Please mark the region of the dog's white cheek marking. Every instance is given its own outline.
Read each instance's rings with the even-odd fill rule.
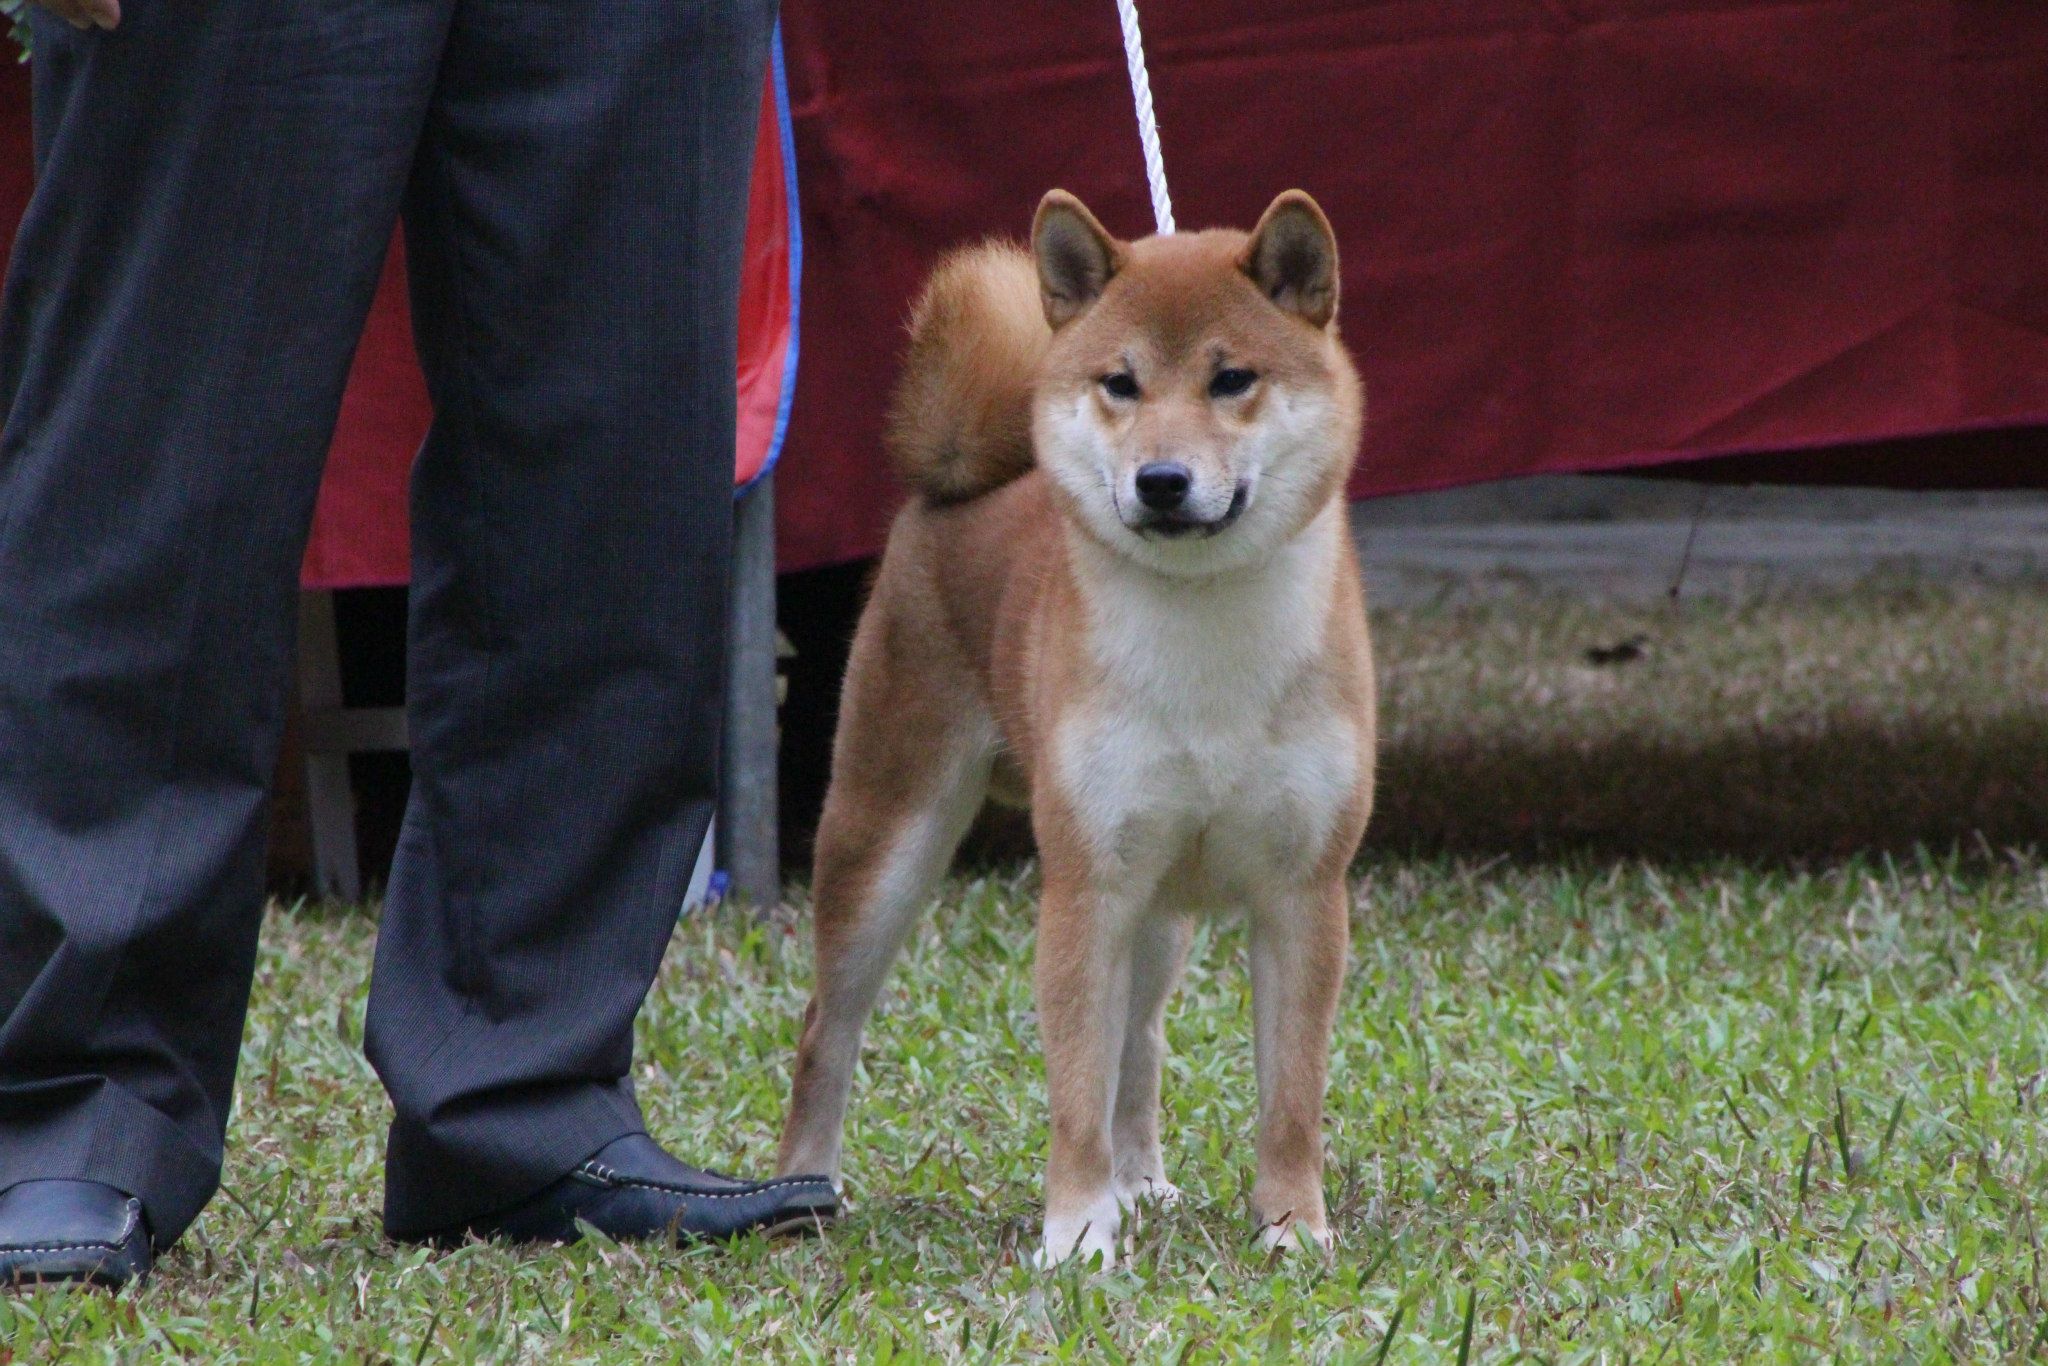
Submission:
[[[1113,462],[1107,455],[1113,436],[1104,430],[1086,393],[1077,393],[1067,400],[1046,399],[1034,413],[1034,450],[1039,463],[1082,512],[1091,530],[1104,541],[1115,545],[1120,537],[1135,540],[1123,523],[1115,507]]]
[[[1258,498],[1246,513],[1248,519],[1254,511],[1262,514],[1253,527],[1261,539],[1285,537],[1310,512],[1309,501],[1323,489],[1330,459],[1346,459],[1351,452],[1330,450],[1329,434],[1337,416],[1330,398],[1314,391],[1277,387],[1269,398],[1270,421],[1252,428],[1243,444],[1243,462],[1259,471]]]

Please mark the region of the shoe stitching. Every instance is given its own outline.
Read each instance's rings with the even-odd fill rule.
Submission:
[[[127,1218],[121,1231],[113,1241],[90,1240],[31,1246],[0,1244],[0,1255],[73,1251],[96,1249],[112,1253],[120,1252],[135,1233],[142,1210],[141,1202],[132,1198],[127,1203]]]
[[[676,1184],[626,1177],[613,1170],[594,1163],[587,1163],[583,1169],[617,1186],[637,1187],[699,1199],[730,1200],[745,1199],[778,1189],[800,1186],[827,1186],[827,1182],[819,1178],[781,1178],[760,1184],[743,1191],[725,1193],[700,1191]]]

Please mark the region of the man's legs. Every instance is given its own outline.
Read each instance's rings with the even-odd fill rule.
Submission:
[[[39,15],[34,72],[40,185],[14,250],[0,322],[0,802],[0,1186],[38,1178],[91,1178],[142,1197],[159,1246],[177,1238],[215,1189],[258,928],[266,806],[287,687],[298,567],[325,448],[434,81],[452,0],[131,0],[118,31],[81,33]]]
[[[415,473],[410,709],[415,782],[381,929],[366,1045],[397,1107],[387,1165],[386,1226],[401,1237],[447,1229],[526,1198],[641,1122],[629,1075],[633,1021],[667,946],[712,802],[733,461],[736,298],[752,148],[773,15],[773,0],[624,0],[601,7],[461,0],[406,208],[417,330],[438,416]]]

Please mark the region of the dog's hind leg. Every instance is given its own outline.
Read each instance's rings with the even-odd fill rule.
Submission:
[[[995,743],[993,727],[984,716],[953,715],[941,729],[921,732],[884,698],[863,698],[845,714],[835,756],[835,772],[818,833],[814,886],[815,985],[804,1023],[778,1162],[781,1174],[825,1174],[839,1182],[843,1121],[864,1028],[889,969],[986,795]]]
[[[1154,907],[1135,927],[1131,951],[1129,1004],[1112,1121],[1114,1180],[1119,1202],[1128,1207],[1145,1200],[1172,1202],[1181,1194],[1165,1174],[1159,1134],[1161,1073],[1165,1054],[1164,1018],[1168,1002],[1181,977],[1193,929],[1192,917],[1175,910]]]

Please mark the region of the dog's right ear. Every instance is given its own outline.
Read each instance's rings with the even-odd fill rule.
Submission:
[[[1122,249],[1077,197],[1057,188],[1045,194],[1036,212],[1031,241],[1036,260],[1043,308],[1048,322],[1055,330],[1079,314],[1101,294],[1124,261]]]

